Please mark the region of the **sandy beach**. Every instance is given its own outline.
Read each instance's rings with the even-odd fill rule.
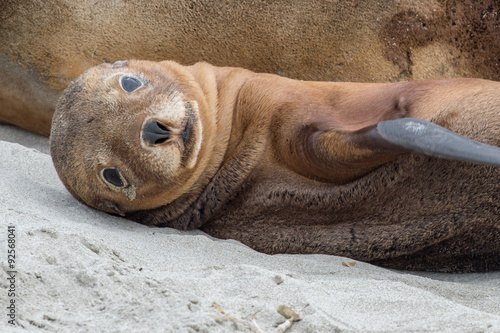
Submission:
[[[167,228],[148,227],[94,210],[80,203],[69,194],[59,180],[48,154],[48,139],[10,126],[0,126],[0,234],[2,271],[0,301],[2,310],[0,331],[116,332],[273,332],[287,319],[276,311],[282,305],[288,306],[301,316],[302,320],[294,322],[287,332],[500,332],[500,272],[469,274],[417,273],[390,270],[340,257],[321,255],[266,255],[255,251],[235,241],[215,239],[199,231],[181,232]],[[14,243],[16,254],[13,270],[8,263],[8,245]],[[15,325],[9,324],[9,307],[14,299]],[[11,297],[8,292],[13,285],[15,296]]]

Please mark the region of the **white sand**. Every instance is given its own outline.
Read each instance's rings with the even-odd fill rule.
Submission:
[[[353,267],[345,267],[341,263],[350,259],[320,255],[266,255],[256,252],[237,242],[216,240],[201,232],[179,232],[172,229],[147,227],[93,210],[78,202],[67,192],[57,177],[49,155],[17,144],[0,141],[0,231],[2,274],[0,282],[0,331],[31,331],[182,332],[215,332],[250,331],[245,324],[235,324],[213,306],[214,301],[230,315],[246,321],[252,319],[266,332],[273,332],[285,319],[275,311],[283,303],[304,316],[302,321],[294,323],[290,332],[500,332],[500,273],[455,275],[439,274],[413,274],[384,269],[359,262]],[[7,225],[16,227],[16,302],[17,330],[9,325],[6,308],[9,303],[7,273]],[[47,139],[6,126],[0,126],[0,140],[15,141],[48,152]]]

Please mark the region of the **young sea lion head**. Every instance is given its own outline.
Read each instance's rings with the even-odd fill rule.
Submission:
[[[172,62],[155,62],[131,60],[97,66],[87,71],[67,88],[58,103],[53,119],[50,144],[52,158],[59,176],[67,188],[76,198],[97,209],[122,215],[127,212],[158,207],[171,202],[190,190],[200,177],[209,160],[213,145],[215,123],[213,110],[208,110],[208,104],[201,88],[186,68]]]

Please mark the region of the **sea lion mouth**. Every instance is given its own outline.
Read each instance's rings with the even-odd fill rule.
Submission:
[[[186,113],[184,121],[183,120],[184,129],[182,133],[182,139],[185,147],[187,147],[191,146],[192,141],[194,132],[194,124],[196,121],[196,116],[193,111],[190,108],[186,110]]]
[[[197,121],[197,115],[193,112],[189,102],[185,104],[190,106],[186,108],[186,116],[184,122],[185,122],[184,129],[182,133],[182,139],[184,147],[183,155],[181,161],[182,165],[186,166],[188,159],[192,156],[195,145],[195,125]]]

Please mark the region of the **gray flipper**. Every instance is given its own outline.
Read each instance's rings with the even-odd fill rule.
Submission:
[[[400,118],[400,119],[385,121],[378,123],[369,130],[371,136],[396,147],[400,147],[404,150],[439,158],[463,161],[500,167],[500,148],[469,139],[433,123],[421,119],[411,118]]]

